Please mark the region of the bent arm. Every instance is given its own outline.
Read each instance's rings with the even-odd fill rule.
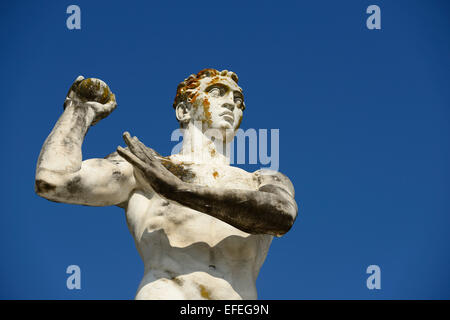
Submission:
[[[277,173],[262,176],[257,172],[259,183],[259,187],[257,191],[234,189],[212,188],[184,183],[175,192],[165,194],[168,198],[193,209],[213,216],[245,232],[255,234],[268,234],[277,236],[281,236],[290,230],[297,216],[298,208],[294,198],[294,191],[291,183],[284,175]]]
[[[129,194],[134,187],[135,182],[133,172],[133,167],[126,161],[116,154],[108,159],[93,159],[82,161],[82,144],[85,136],[95,117],[95,112],[90,108],[68,103],[64,112],[57,122],[54,128],[44,143],[38,161],[36,171],[35,191],[40,196],[52,201],[97,206],[117,205],[127,200]]]

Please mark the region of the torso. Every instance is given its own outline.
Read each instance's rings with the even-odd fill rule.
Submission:
[[[133,191],[126,208],[127,222],[145,266],[144,274],[135,299],[257,299],[255,283],[260,268],[267,254],[272,238],[268,235],[251,235],[213,217],[180,205],[163,197],[147,188]],[[253,190],[257,189],[257,183],[252,174],[238,168],[225,165],[169,163],[169,170],[184,180],[193,183],[213,187]]]

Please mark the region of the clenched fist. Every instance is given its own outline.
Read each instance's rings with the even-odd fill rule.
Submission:
[[[94,118],[91,125],[95,125],[97,122],[106,117],[117,107],[115,96],[110,90],[107,84],[100,79],[92,78],[84,79],[84,76],[79,76],[74,82],[68,92],[64,105],[64,110],[69,104],[73,104],[77,107],[87,107],[92,109],[94,113]]]

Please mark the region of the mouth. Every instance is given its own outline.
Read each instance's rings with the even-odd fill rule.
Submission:
[[[235,123],[234,122],[234,114],[232,112],[228,111],[225,111],[220,114],[220,115],[223,119],[231,124]]]

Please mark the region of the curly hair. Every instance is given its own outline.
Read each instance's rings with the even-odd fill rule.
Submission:
[[[223,76],[228,77],[238,84],[238,76],[234,72],[226,70],[219,71],[211,68],[207,68],[202,70],[196,74],[192,74],[177,86],[177,90],[173,105],[173,108],[176,108],[179,103],[192,99],[196,92],[197,92],[200,85],[200,80],[207,77]]]

